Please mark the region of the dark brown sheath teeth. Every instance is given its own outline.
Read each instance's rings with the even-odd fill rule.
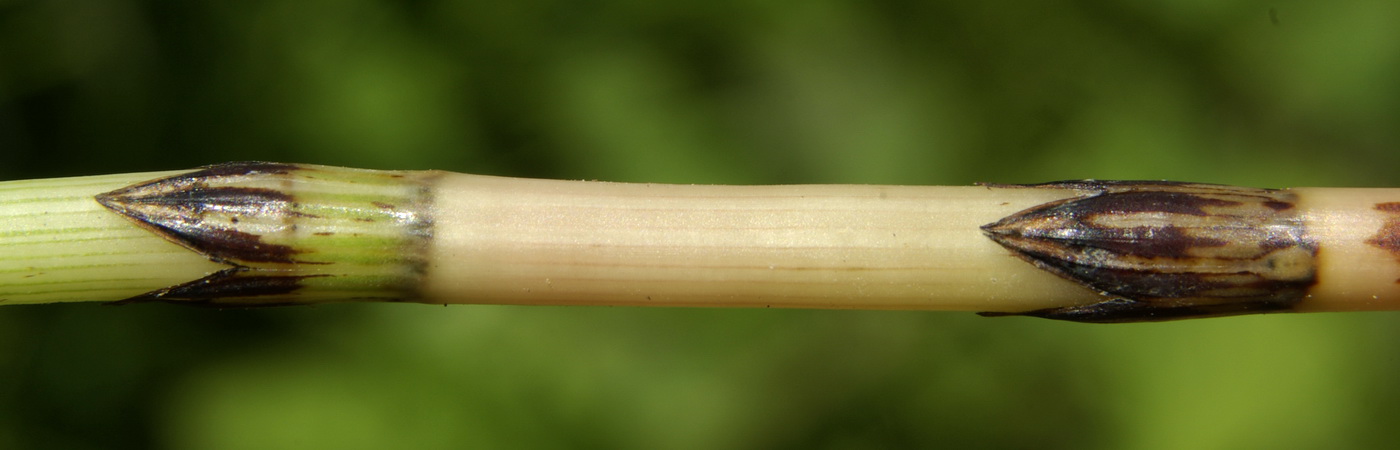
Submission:
[[[1317,249],[1296,212],[1294,196],[1287,191],[1171,182],[1125,182],[1073,181],[1033,186],[1085,190],[1090,194],[1036,206],[982,227],[985,234],[1023,260],[1103,294],[1104,302],[1010,314],[1097,323],[1152,321],[1222,316],[1287,310],[1300,301],[1315,282],[1315,258]]]

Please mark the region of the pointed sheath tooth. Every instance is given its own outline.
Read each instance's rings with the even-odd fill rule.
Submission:
[[[124,302],[155,300],[243,306],[354,300],[395,300],[412,298],[426,263],[426,249],[432,233],[430,181],[434,173],[374,171],[321,166],[252,162],[213,165],[191,172],[131,186],[96,196],[99,203],[142,227],[230,268],[205,277],[142,294]]]
[[[1191,318],[1218,317],[1286,310],[1290,305],[1285,303],[1275,304],[1258,304],[1228,303],[1208,305],[1182,306],[1168,308],[1156,307],[1141,301],[1122,298],[1113,298],[1104,301],[1087,305],[1044,309],[1018,313],[998,313],[984,312],[978,314],[987,317],[993,317],[1017,315],[1086,323],[1122,323],[1166,321]]]
[[[187,174],[124,188],[97,196],[98,202],[175,242],[221,262],[244,263],[293,263],[292,256],[301,251],[291,246],[264,242],[263,237],[269,232],[285,231],[294,225],[295,214],[293,196],[285,190],[253,186],[260,184],[252,180],[285,176],[298,170],[294,165],[269,163],[233,163],[210,167]],[[271,222],[272,226],[255,227],[241,222],[257,217],[260,222]]]
[[[111,304],[125,304],[152,301],[175,301],[182,304],[210,306],[230,306],[228,299],[235,298],[239,299],[237,305],[241,307],[260,306],[278,306],[291,305],[300,303],[293,294],[302,289],[304,280],[313,276],[307,275],[292,275],[281,273],[273,273],[249,274],[250,269],[246,267],[234,267],[217,272],[196,280],[172,286],[115,302]]]
[[[1097,193],[1039,205],[982,227],[988,237],[1036,266],[1104,294],[1106,300],[1099,304],[1034,311],[1025,314],[1058,319],[1094,322],[1150,321],[1219,316],[1285,310],[1303,298],[1315,279],[1316,244],[1308,236],[1295,212],[1293,196],[1285,191],[1196,184],[1153,182],[1115,182],[1111,183],[1075,182],[1073,189],[1097,189]]]

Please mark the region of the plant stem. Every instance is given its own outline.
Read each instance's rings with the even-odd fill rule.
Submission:
[[[96,195],[137,182],[180,173],[166,172],[39,180],[0,182],[0,304],[16,304],[85,301],[112,301],[132,297],[159,288],[199,278],[210,272],[220,270],[222,266],[144,230],[103,208],[93,200]]]
[[[440,179],[440,188],[455,195],[439,197],[434,265],[424,288],[428,298],[514,304],[590,304],[1020,311],[1094,301],[1096,295],[1014,258],[980,233],[979,226],[1026,208],[1073,194],[1065,191],[974,187],[830,186],[689,186],[541,180],[455,175]]]
[[[437,172],[394,172],[269,163],[232,163],[190,171],[0,182],[0,304],[78,301],[160,301],[228,306],[303,304],[336,301],[406,301],[441,304],[452,303],[967,310],[1093,322],[1145,321],[1277,311],[1400,309],[1400,189],[1315,189],[1272,190],[1158,182],[1077,182],[1030,186],[920,187],[894,186],[693,186],[520,179]]]

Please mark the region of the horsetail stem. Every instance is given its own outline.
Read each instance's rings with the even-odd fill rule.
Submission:
[[[184,171],[0,183],[0,304],[88,301],[127,303],[153,301],[237,307],[351,301],[451,303],[969,310],[994,315],[1022,314],[1085,322],[1136,322],[1268,312],[1400,309],[1400,190],[1316,188],[1277,190],[1166,182],[1065,182],[1025,186],[922,187],[846,185],[762,186],[690,186],[520,179],[439,172],[380,171],[245,161]]]

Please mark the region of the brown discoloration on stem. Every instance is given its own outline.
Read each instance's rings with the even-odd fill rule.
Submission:
[[[291,203],[291,197],[284,193],[265,189],[243,188],[209,188],[196,185],[180,191],[160,192],[166,185],[158,184],[129,188],[98,196],[97,200],[106,207],[135,220],[138,225],[151,229],[177,243],[221,262],[238,261],[289,263],[296,262],[292,256],[299,252],[290,246],[265,243],[260,235],[239,231],[236,227],[242,216],[265,215],[288,216],[285,206]],[[216,214],[224,216],[226,220],[222,223],[209,219]]]
[[[140,226],[229,268],[195,280],[141,294],[118,303],[166,301],[224,306],[259,306],[345,300],[394,300],[413,297],[414,279],[422,275],[427,242],[431,235],[429,174],[407,179],[403,174],[326,167],[254,162],[215,165],[97,195],[96,201]],[[308,281],[315,280],[329,288],[314,292],[306,291]]]
[[[1365,243],[1387,251],[1396,257],[1400,262],[1400,202],[1386,202],[1375,205],[1375,209],[1387,215],[1386,222],[1378,232]],[[1400,284],[1400,278],[1395,281]]]
[[[1041,268],[1102,293],[1108,300],[1091,305],[1031,311],[1025,315],[1086,322],[1133,322],[1221,316],[1287,310],[1300,301],[1315,282],[1317,247],[1294,212],[1294,197],[1285,191],[1170,182],[1109,182],[1079,181],[1036,185],[1089,191],[1086,195],[1037,206],[983,227],[985,234],[1021,258]]]
[[[302,288],[302,283],[305,279],[324,275],[251,274],[251,268],[239,266],[220,271],[197,280],[146,293],[111,304],[125,304],[152,301],[173,301],[184,304],[219,306],[227,306],[229,298],[260,299],[255,301],[241,301],[237,305],[241,307],[252,306],[278,306],[298,304],[294,301],[284,300],[291,294]]]
[[[289,192],[263,188],[212,185],[232,178],[266,175],[284,175],[299,170],[296,166],[284,164],[251,162],[215,165],[183,175],[157,180],[98,195],[96,199],[99,203],[168,239],[219,262],[230,263],[294,263],[293,256],[300,251],[290,246],[264,242],[264,235],[247,232],[238,222],[251,217],[268,218],[281,223],[283,229],[292,225],[292,218],[300,215],[292,212],[293,196]]]

